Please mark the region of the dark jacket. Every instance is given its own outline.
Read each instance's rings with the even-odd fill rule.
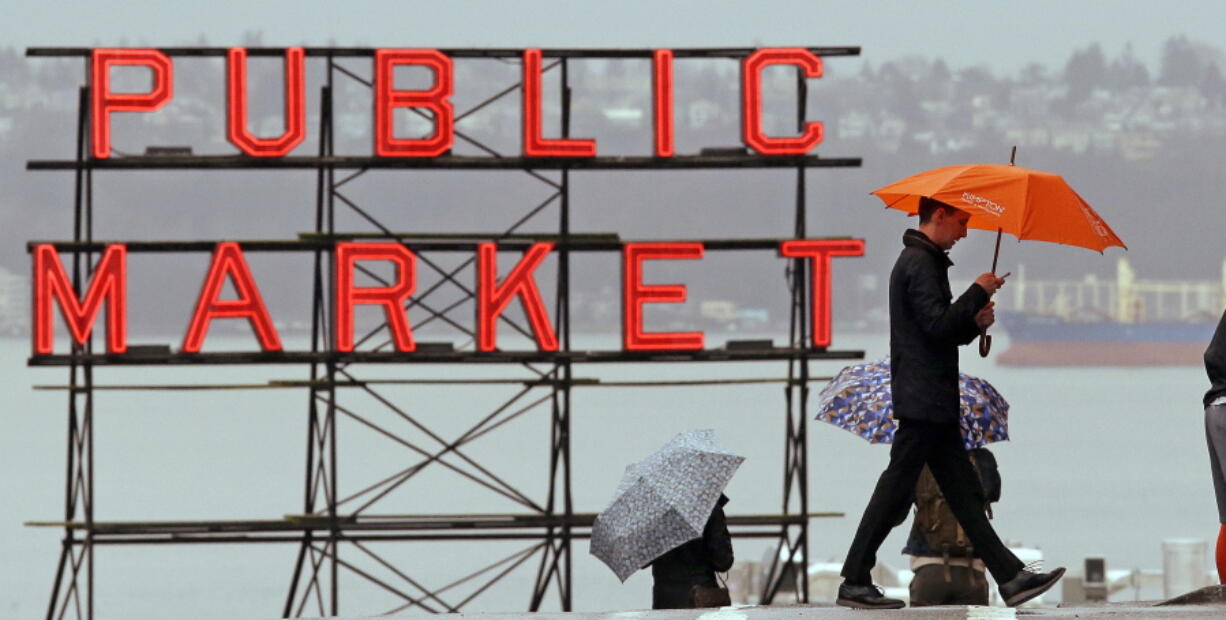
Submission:
[[[943,250],[917,230],[907,230],[903,237],[904,248],[891,271],[889,295],[891,335],[890,342],[893,412],[895,418],[944,423],[957,423],[959,412],[958,346],[972,342],[979,332],[973,316],[989,302],[989,294],[977,284],[973,284],[953,303],[948,278],[948,268],[953,264]]]
[[[651,562],[654,583],[653,594],[653,608],[687,608],[691,606],[690,591],[693,585],[719,586],[714,573],[730,570],[734,560],[730,535],[722,507],[729,501],[722,493],[705,526],[702,537],[687,542],[673,549]]]
[[[1204,354],[1204,360],[1206,371],[1211,382],[1211,387],[1204,397],[1204,406],[1208,407],[1211,402],[1226,394],[1226,311],[1221,318],[1210,343]]]

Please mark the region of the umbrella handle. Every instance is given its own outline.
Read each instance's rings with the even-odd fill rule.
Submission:
[[[988,335],[986,328],[981,328],[978,347],[980,356],[986,358],[989,354],[991,348],[992,336]],[[991,274],[996,275],[1000,246],[1003,229],[998,227],[997,235],[992,263],[992,267]],[[1016,151],[1016,146],[1013,150]]]

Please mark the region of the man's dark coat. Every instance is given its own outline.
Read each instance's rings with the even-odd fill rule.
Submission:
[[[1211,382],[1211,386],[1204,398],[1204,406],[1208,407],[1213,401],[1222,396],[1226,395],[1226,312],[1224,312],[1220,320],[1210,344],[1204,353],[1204,360],[1206,371]]]
[[[893,414],[896,419],[910,419],[941,423],[957,423],[960,407],[957,346],[971,343],[979,332],[973,316],[990,301],[987,292],[977,284],[973,284],[954,302],[948,279],[948,268],[953,264],[945,252],[920,231],[908,229],[903,238],[904,247],[891,272],[889,292],[891,325],[890,349],[892,385]]]

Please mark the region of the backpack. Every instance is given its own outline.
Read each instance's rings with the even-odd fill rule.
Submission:
[[[1000,501],[1002,481],[998,469],[997,462],[993,454],[985,448],[977,448],[968,452],[972,463],[978,474],[986,500],[989,504]],[[991,512],[990,505],[987,509],[990,516]]]
[[[944,498],[929,468],[925,464],[918,481],[915,493],[915,523],[922,533],[929,548],[941,554],[943,558],[958,557],[973,557],[974,550],[964,530],[959,524]],[[994,456],[986,449],[980,448],[968,452],[972,464],[978,475],[985,499],[984,509],[991,519],[990,503],[1000,499],[1001,481]]]

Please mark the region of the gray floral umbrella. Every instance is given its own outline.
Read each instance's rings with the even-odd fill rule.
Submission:
[[[713,429],[682,432],[644,460],[628,466],[608,507],[598,515],[593,525],[590,552],[607,564],[623,582],[632,574],[666,552],[688,541],[700,537],[720,495],[744,458],[727,451],[715,443]]]

